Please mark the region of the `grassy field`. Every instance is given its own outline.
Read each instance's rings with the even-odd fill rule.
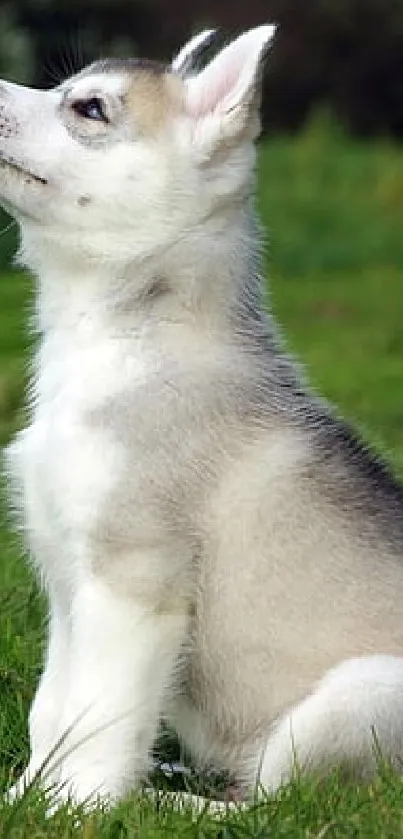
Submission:
[[[346,140],[333,129],[318,124],[296,140],[278,138],[262,146],[260,165],[260,207],[269,237],[267,264],[273,306],[284,327],[289,347],[303,359],[316,386],[339,405],[342,411],[357,423],[366,437],[380,447],[397,471],[403,474],[403,163],[403,150],[386,142],[368,146]],[[403,782],[385,769],[370,787],[343,783],[335,775],[324,782],[297,781],[275,798],[248,813],[231,814],[219,824],[205,814],[195,824],[189,815],[177,816],[167,804],[159,807],[134,797],[107,815],[99,812],[88,818],[72,817],[63,812],[46,821],[44,805],[34,797],[13,808],[0,803],[0,836],[5,837],[45,836],[120,837],[198,836],[203,837],[283,837],[312,839],[321,837],[403,837]],[[44,621],[44,605],[20,556],[16,541],[4,525],[0,531],[0,783],[4,787],[27,758],[26,712],[40,668]],[[27,357],[27,343],[23,329],[32,285],[23,275],[6,271],[0,277],[0,444],[4,444],[22,420],[21,395]]]

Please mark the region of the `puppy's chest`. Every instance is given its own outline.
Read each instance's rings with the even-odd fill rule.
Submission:
[[[6,467],[10,475],[14,506],[20,510],[23,527],[34,542],[42,535],[53,541],[68,538],[74,532],[92,529],[95,524],[124,467],[124,458],[121,447],[109,428],[91,424],[91,414],[101,404],[129,388],[135,390],[147,376],[147,365],[135,354],[122,352],[114,342],[86,347],[67,347],[56,343],[42,349],[38,359],[38,374],[35,387],[36,395],[31,424],[18,434],[6,453]]]

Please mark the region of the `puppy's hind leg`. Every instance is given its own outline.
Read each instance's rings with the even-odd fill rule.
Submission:
[[[312,694],[278,721],[267,743],[262,761],[258,780],[261,788],[273,793],[292,777],[294,770],[322,772],[336,766],[345,767],[365,777],[374,773],[377,765],[377,751],[398,768],[403,757],[403,659],[380,655],[347,660],[326,673]]]

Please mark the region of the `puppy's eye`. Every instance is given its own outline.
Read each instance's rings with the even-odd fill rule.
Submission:
[[[85,100],[77,100],[72,104],[72,108],[77,115],[83,118],[99,121],[106,123],[110,122],[109,121],[106,115],[104,102],[98,97],[92,97]]]

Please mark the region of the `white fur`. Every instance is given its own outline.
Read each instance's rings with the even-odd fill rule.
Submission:
[[[6,463],[30,553],[50,601],[49,641],[44,671],[30,714],[31,761],[14,794],[42,770],[43,781],[79,801],[118,798],[143,778],[160,716],[167,713],[200,761],[210,759],[253,786],[264,751],[261,780],[272,791],[292,774],[294,752],[303,766],[315,768],[347,760],[372,768],[371,725],[378,727],[385,750],[392,758],[402,754],[403,665],[401,658],[401,547],[384,538],[349,496],[339,507],[336,498],[349,485],[342,463],[340,483],[329,502],[314,437],[321,425],[308,419],[320,409],[313,399],[302,423],[301,390],[287,409],[296,373],[272,342],[261,357],[267,324],[256,300],[256,236],[250,202],[258,125],[258,88],[263,56],[275,29],[265,25],[239,37],[197,75],[178,77],[211,33],[203,33],[183,48],[167,83],[151,72],[144,89],[144,69],[95,66],[48,93],[5,84],[0,89],[0,108],[12,133],[0,132],[0,195],[21,226],[21,259],[38,277],[35,324],[39,338],[31,385],[31,421],[8,448]],[[101,96],[109,120],[81,119],[74,111],[74,102]]]
[[[350,772],[359,766],[362,775],[367,777],[375,771],[377,764],[383,757],[391,761],[396,769],[400,769],[400,758],[403,752],[403,732],[401,726],[401,713],[403,694],[403,659],[382,655],[358,659],[354,659],[344,662],[327,673],[312,694],[278,721],[265,750],[258,776],[259,781],[266,790],[274,792],[296,772],[305,772],[310,770],[325,771],[334,766],[340,766]]]
[[[259,59],[261,55],[268,47],[274,36],[276,27],[267,25],[246,33],[230,44],[200,73],[194,78],[189,80],[188,86],[189,90],[188,105],[189,109],[196,117],[200,117],[217,112],[224,116],[230,112],[245,106],[250,96],[259,66]]]

